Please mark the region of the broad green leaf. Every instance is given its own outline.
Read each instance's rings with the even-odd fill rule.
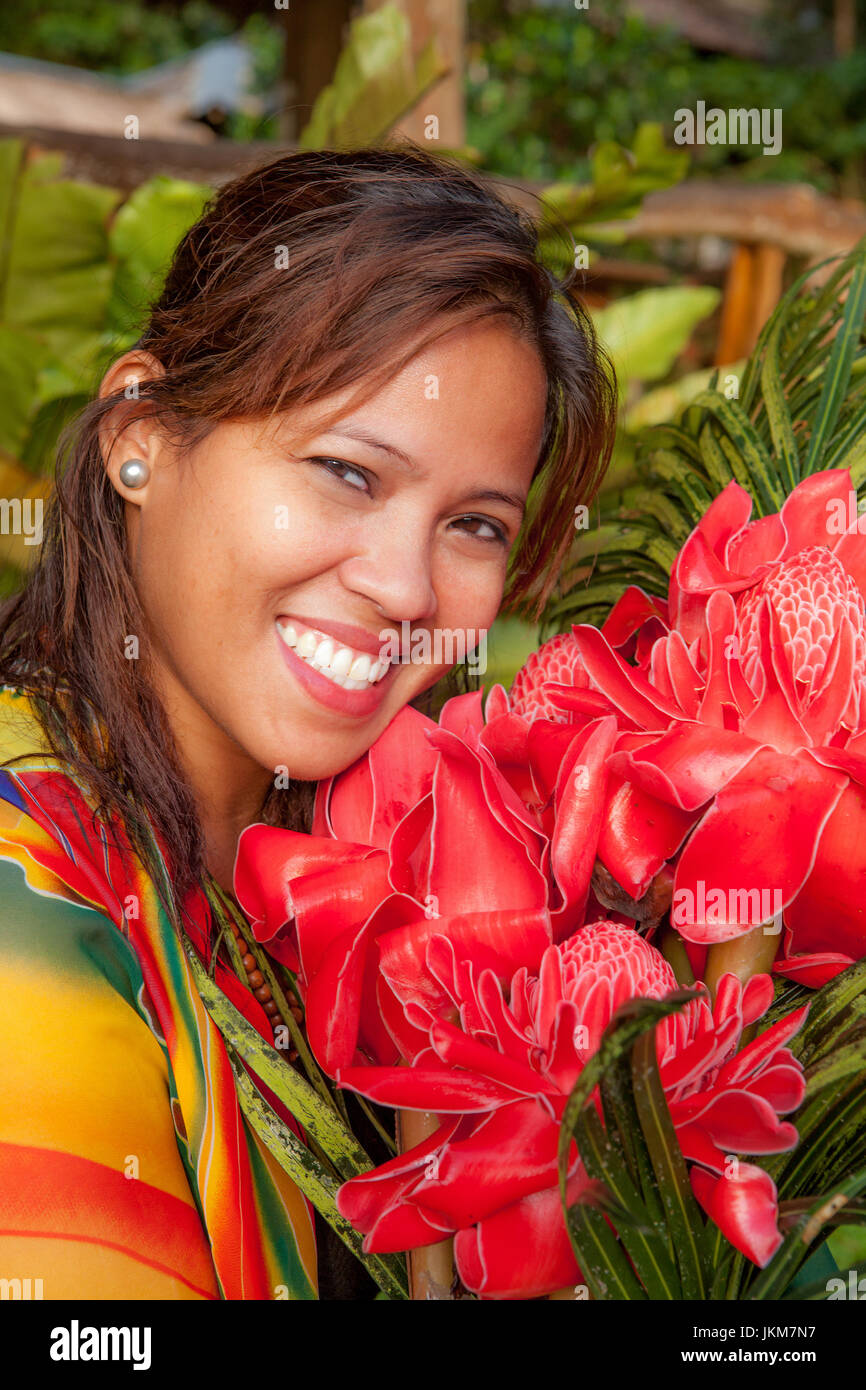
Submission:
[[[0,324],[0,451],[17,459],[23,450],[37,396],[39,373],[51,356],[44,342],[32,334]]]
[[[18,183],[0,315],[5,326],[24,329],[39,336],[57,357],[75,349],[82,333],[97,333],[103,326],[110,285],[107,221],[121,195],[117,190],[65,180],[49,183],[36,182],[27,168]]]
[[[406,15],[392,3],[352,20],[348,39],[340,54],[332,82],[317,97],[309,122],[299,136],[300,149],[356,147],[376,143],[447,69],[434,41],[428,43],[416,62],[412,56],[410,23]]]
[[[160,291],[174,251],[186,231],[197,221],[213,191],[209,186],[165,176],[157,176],[138,186],[117,213],[110,228],[110,252],[117,262],[107,306],[106,327],[108,333],[140,334],[149,303]]]
[[[619,300],[604,308],[592,310],[592,318],[601,339],[611,356],[621,387],[631,380],[653,381],[665,376],[688,341],[697,323],[714,310],[720,300],[720,292],[713,288],[683,286],[648,289]]]

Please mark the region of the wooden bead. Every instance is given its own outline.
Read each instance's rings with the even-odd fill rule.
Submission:
[[[265,1002],[264,1007],[265,1012],[272,1018],[279,1013],[278,1007],[274,999],[272,998]]]
[[[248,952],[242,957],[242,963],[245,969],[248,973],[253,971],[256,967],[256,962],[254,956]]]
[[[264,976],[260,970],[256,969],[251,969],[248,975],[248,982],[251,988],[257,989],[263,986],[265,982]]]
[[[271,991],[267,985],[263,985],[263,986],[254,990],[254,997],[264,1005],[271,996]]]

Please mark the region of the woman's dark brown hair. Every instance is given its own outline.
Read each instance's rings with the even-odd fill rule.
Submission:
[[[193,794],[183,775],[164,710],[147,678],[147,661],[125,659],[125,638],[148,632],[128,564],[123,500],[108,479],[99,442],[100,425],[115,407],[155,414],[181,445],[200,443],[221,420],[267,416],[317,401],[352,384],[371,396],[421,348],[455,325],[495,315],[536,346],[549,380],[546,428],[523,528],[510,560],[503,608],[535,617],[546,600],[572,536],[575,505],[591,500],[609,459],[614,433],[615,389],[612,367],[596,343],[589,318],[537,258],[537,234],[530,217],[502,201],[481,178],[451,160],[402,144],[381,149],[286,154],[222,187],[181,241],[138,345],[159,360],[165,374],[140,382],[137,402],[126,401],[122,390],[89,403],[60,443],[56,482],[39,555],[23,590],[0,608],[0,681],[29,691],[55,754],[88,789],[100,815],[118,815],[147,867],[154,873],[148,820],[169,846],[174,891],[180,896],[203,878],[204,848]],[[308,830],[313,786],[301,783],[268,794],[262,820]],[[92,718],[97,710],[107,737],[106,752]]]

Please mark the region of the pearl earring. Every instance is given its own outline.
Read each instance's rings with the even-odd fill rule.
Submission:
[[[119,470],[120,481],[128,488],[135,489],[142,487],[148,482],[150,474],[149,466],[145,461],[138,459],[129,459],[122,464]]]

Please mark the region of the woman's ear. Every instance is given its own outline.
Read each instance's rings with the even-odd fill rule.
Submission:
[[[102,417],[98,430],[99,444],[105,468],[113,487],[128,503],[139,503],[144,499],[164,441],[157,417],[152,413],[141,414],[138,407],[140,383],[164,375],[164,368],[153,355],[138,349],[134,349],[120,356],[106,372],[100,387],[99,396],[102,400],[123,391],[123,399]],[[136,469],[126,466],[137,460],[143,467]]]

